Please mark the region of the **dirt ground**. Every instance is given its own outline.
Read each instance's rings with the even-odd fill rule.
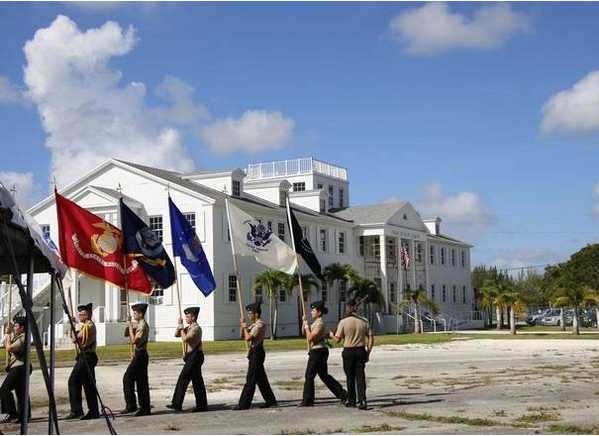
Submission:
[[[596,340],[481,339],[458,339],[446,344],[386,346],[375,347],[367,367],[367,392],[369,409],[365,411],[343,407],[317,378],[316,405],[311,408],[300,408],[307,351],[269,352],[267,343],[266,370],[278,401],[278,408],[260,409],[263,400],[257,390],[252,408],[245,411],[233,411],[245,379],[247,359],[241,354],[223,354],[206,357],[203,372],[208,392],[209,411],[200,413],[174,413],[165,407],[170,401],[182,363],[181,359],[150,363],[150,383],[153,415],[147,416],[116,415],[108,420],[117,434],[352,434],[362,433],[383,434],[530,434],[599,433],[599,385],[599,344]],[[111,434],[106,420],[68,421],[63,419],[68,413],[67,379],[71,368],[58,368],[56,374],[55,391],[61,434]],[[126,365],[102,366],[101,361],[95,373],[102,403],[116,414],[123,408],[122,378]],[[28,434],[48,434],[47,397],[40,371],[34,371],[31,380],[32,421],[28,425]],[[341,346],[331,349],[328,370],[345,385],[341,362]],[[0,424],[3,434],[18,434],[21,428],[15,424]],[[194,407],[190,385],[183,409]]]

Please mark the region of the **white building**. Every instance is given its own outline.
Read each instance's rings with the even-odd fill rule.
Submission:
[[[287,191],[296,215],[323,268],[332,263],[349,264],[361,275],[380,284],[387,303],[372,321],[378,333],[403,331],[410,319],[396,314],[395,307],[404,289],[423,286],[440,307],[443,320],[470,320],[474,305],[470,274],[470,245],[440,233],[441,219],[423,220],[409,202],[389,203],[350,207],[348,174],[347,169],[311,158],[251,165],[245,170],[237,168],[224,171],[183,174],[111,159],[60,191],[63,196],[119,227],[118,201],[121,196],[131,209],[161,235],[167,252],[172,254],[167,198],[169,194],[182,213],[193,222],[215,276],[218,288],[207,298],[196,288],[177,258],[170,257],[176,264],[178,284],[168,289],[157,289],[151,297],[131,292],[130,300],[150,302],[147,317],[152,328],[151,339],[157,341],[176,341],[173,335],[181,307],[200,305],[199,321],[206,341],[238,338],[238,322],[240,314],[225,205],[226,196],[241,209],[264,222],[284,240],[289,241],[284,199]],[[125,291],[78,273],[71,290],[74,308],[80,303],[92,302],[98,331],[98,345],[124,343],[124,320],[128,312]],[[291,296],[281,294],[278,304],[278,336],[298,336],[301,310],[297,291]],[[50,196],[28,211],[55,241],[59,241],[54,196]],[[251,257],[238,257],[238,268],[244,306],[256,298],[251,292],[254,276],[265,269]],[[326,298],[330,310],[328,319],[332,324],[342,312],[345,295],[343,283],[310,295],[309,301]],[[41,277],[34,291],[34,306],[43,308],[49,300],[49,285]],[[401,267],[399,245],[407,245],[411,263],[407,270]],[[41,310],[38,321],[42,329],[46,329],[50,318],[47,310]],[[268,301],[263,303],[263,317],[268,322]],[[65,335],[61,323],[57,327],[57,336]],[[301,274],[310,272],[302,260]]]

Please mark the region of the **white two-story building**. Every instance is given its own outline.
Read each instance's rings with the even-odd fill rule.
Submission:
[[[184,174],[111,159],[58,192],[119,228],[119,197],[123,197],[128,206],[162,237],[164,245],[176,266],[178,282],[168,289],[155,289],[151,296],[130,292],[130,302],[142,301],[150,303],[147,317],[151,326],[151,339],[157,341],[177,341],[173,334],[179,315],[179,307],[201,306],[199,320],[205,341],[238,338],[239,303],[237,299],[236,278],[240,281],[243,305],[257,298],[251,291],[254,276],[266,268],[250,257],[238,257],[238,277],[235,273],[228,231],[225,198],[269,226],[282,239],[290,244],[284,199],[287,192],[294,212],[323,268],[332,263],[349,264],[361,275],[379,284],[386,302],[373,319],[373,326],[378,333],[405,331],[410,317],[397,312],[397,306],[406,288],[416,289],[422,286],[441,309],[443,323],[469,323],[474,306],[470,274],[470,245],[442,234],[439,218],[424,221],[409,202],[403,202],[350,206],[348,170],[310,157],[277,162],[253,164],[244,169]],[[124,343],[124,321],[128,312],[126,291],[76,272],[71,290],[73,305],[92,302],[98,331],[98,345]],[[193,225],[202,243],[217,283],[215,291],[206,297],[197,289],[178,259],[172,257],[172,247],[167,199],[168,195]],[[281,291],[278,302],[278,336],[298,336],[301,313],[298,292],[290,296]],[[333,324],[343,312],[347,283],[336,283],[311,294],[308,300],[325,299],[329,308],[328,322]],[[55,242],[59,240],[54,196],[50,196],[28,211],[49,234]],[[45,278],[41,278],[34,289],[34,307],[46,307],[50,296]],[[401,266],[400,246],[407,246],[411,262],[407,270]],[[38,321],[41,329],[47,329],[50,317],[47,310],[40,310]],[[305,274],[311,272],[301,260],[300,273]],[[263,304],[263,317],[269,322],[266,300]],[[65,335],[61,320],[56,330],[58,335]],[[56,313],[57,319],[62,319],[63,313]]]

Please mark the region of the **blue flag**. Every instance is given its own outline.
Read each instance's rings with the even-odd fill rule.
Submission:
[[[169,288],[175,281],[175,276],[174,267],[163,246],[159,237],[125,204],[121,197],[120,202],[121,227],[123,239],[123,247],[125,255],[131,257],[139,263],[146,274],[163,288]]]
[[[179,257],[196,285],[205,296],[209,296],[216,287],[215,280],[209,264],[198,236],[184,216],[169,197],[169,207],[171,226],[171,232],[173,244],[173,253],[175,257]]]

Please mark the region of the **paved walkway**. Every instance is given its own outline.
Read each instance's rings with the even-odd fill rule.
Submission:
[[[246,411],[233,411],[244,381],[247,362],[245,356],[237,354],[207,356],[203,371],[208,391],[209,411],[201,413],[174,413],[167,409],[182,362],[179,358],[150,364],[150,380],[153,415],[144,417],[117,416],[109,421],[118,434],[354,434],[358,433],[389,434],[532,434],[563,433],[567,425],[584,430],[599,429],[599,388],[596,381],[599,376],[599,343],[593,340],[557,340],[535,339],[518,340],[482,339],[456,340],[449,343],[375,347],[367,368],[369,411],[344,408],[317,379],[316,405],[312,408],[299,408],[307,355],[306,351],[271,352],[267,351],[266,369],[280,406],[273,409],[259,409],[262,399],[257,391],[253,407]],[[123,408],[122,379],[126,364],[97,367],[98,386],[102,400],[115,413]],[[32,376],[33,419],[28,428],[29,434],[48,434],[46,395],[40,372],[35,370]],[[105,419],[91,421],[69,421],[59,419],[60,434],[110,434]],[[71,368],[58,368],[56,376],[57,407],[61,418],[69,413],[66,382]],[[344,385],[340,347],[334,347],[329,358],[330,372]],[[1,424],[4,434],[19,434],[19,425]],[[190,387],[183,407],[190,410],[194,405]]]

